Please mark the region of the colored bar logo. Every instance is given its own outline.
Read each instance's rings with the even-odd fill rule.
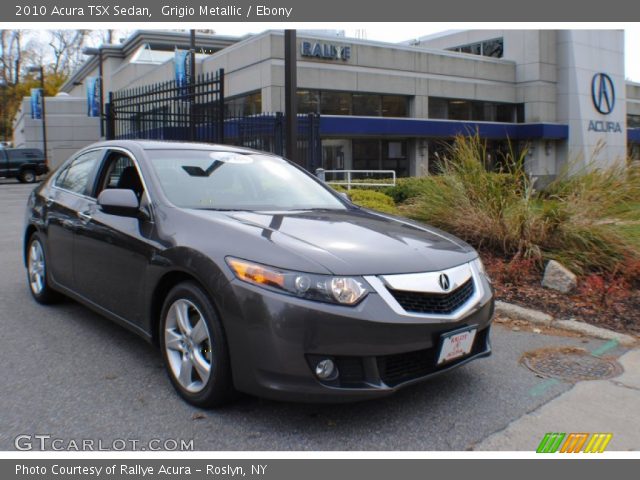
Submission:
[[[603,453],[613,437],[613,433],[595,433],[591,434],[587,433],[546,433],[535,452],[540,453]]]

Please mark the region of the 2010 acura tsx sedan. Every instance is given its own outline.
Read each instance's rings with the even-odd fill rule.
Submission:
[[[172,385],[189,403],[206,408],[222,404],[238,391],[276,399],[303,401],[351,401],[385,396],[402,387],[490,354],[489,331],[493,310],[492,289],[476,252],[462,241],[434,228],[355,206],[348,199],[291,162],[270,154],[225,146],[143,141],[109,141],[88,146],[64,163],[29,196],[24,237],[24,255],[30,289],[35,300],[46,305],[62,294],[74,299],[159,345]]]

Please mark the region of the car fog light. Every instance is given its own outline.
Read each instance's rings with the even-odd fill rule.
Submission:
[[[337,377],[338,373],[337,369],[334,363],[331,359],[325,359],[320,361],[316,364],[315,371],[316,376],[322,380],[329,380],[333,379]]]

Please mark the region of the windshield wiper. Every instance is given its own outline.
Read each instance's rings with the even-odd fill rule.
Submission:
[[[195,177],[209,177],[213,172],[225,163],[216,160],[205,170],[198,166],[182,166],[182,169],[187,172],[190,176]]]

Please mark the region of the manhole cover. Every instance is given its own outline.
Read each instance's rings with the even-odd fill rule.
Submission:
[[[614,377],[622,373],[622,368],[616,361],[598,357],[592,355],[584,349],[567,347],[559,348],[546,348],[524,353],[521,360],[523,364],[535,373],[543,377],[559,379],[572,382],[587,380],[599,380]]]

